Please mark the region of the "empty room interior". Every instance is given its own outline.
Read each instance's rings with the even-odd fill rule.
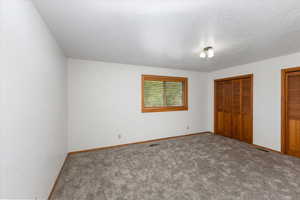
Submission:
[[[260,0],[246,1],[224,0],[22,0],[0,0],[0,158],[0,199],[65,200],[300,200],[300,0]]]

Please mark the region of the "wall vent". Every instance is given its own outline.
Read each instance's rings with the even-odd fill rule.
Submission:
[[[149,147],[154,147],[160,145],[157,143],[153,143],[155,144],[150,144]]]
[[[256,149],[264,152],[269,152],[269,151],[264,149],[258,148]]]

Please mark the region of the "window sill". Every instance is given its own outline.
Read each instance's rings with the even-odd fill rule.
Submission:
[[[184,106],[180,106],[178,107],[156,107],[142,108],[142,113],[153,112],[162,112],[177,111],[181,111],[188,110],[188,107]]]

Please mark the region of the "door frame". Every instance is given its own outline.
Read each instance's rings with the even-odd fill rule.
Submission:
[[[217,82],[232,80],[248,78],[250,78],[251,82],[251,93],[250,91],[251,97],[251,106],[250,110],[251,116],[250,120],[251,126],[251,139],[250,144],[253,144],[253,79],[254,75],[252,74],[245,74],[247,75],[242,75],[229,77],[217,79],[214,80],[214,133],[216,133],[217,127],[217,113],[216,94],[216,90]]]
[[[281,152],[284,154],[286,154],[286,138],[287,134],[286,132],[287,126],[286,128],[287,116],[287,112],[286,114],[287,109],[286,106],[287,106],[286,102],[287,100],[287,96],[286,91],[287,93],[286,75],[287,73],[300,71],[300,67],[294,67],[290,68],[286,68],[281,70]]]

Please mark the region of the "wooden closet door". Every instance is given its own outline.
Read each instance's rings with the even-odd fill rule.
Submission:
[[[242,75],[244,76],[233,77],[222,79],[215,80],[215,123],[214,121],[215,129],[215,133],[218,134],[240,140],[245,142],[252,143],[253,138],[252,133],[253,135],[253,116],[252,111],[253,81],[253,75]]]
[[[224,135],[224,95],[223,82],[217,82],[215,86],[215,102],[216,106],[215,111],[216,109],[215,116],[215,130],[216,134]]]
[[[241,128],[242,130],[241,121],[241,80],[239,79],[232,81],[232,138],[236,139],[241,140]]]
[[[252,79],[250,78],[244,78],[246,79],[241,79],[241,129],[242,127],[241,134],[241,140],[246,142],[248,143],[252,143]]]
[[[285,140],[286,144],[286,152],[287,154],[296,156],[300,157],[300,72],[291,72],[286,74],[286,132],[286,136]]]
[[[232,137],[232,81],[230,80],[223,82],[224,98],[224,108],[223,106],[224,114],[224,121],[223,119],[224,127],[224,136],[231,137]]]

